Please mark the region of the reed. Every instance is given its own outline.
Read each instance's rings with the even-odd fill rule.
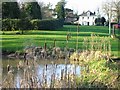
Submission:
[[[101,38],[97,35],[93,34],[92,33],[90,38],[84,38],[83,42],[83,46],[84,48],[82,52],[80,53],[74,53],[70,58],[70,62],[73,63],[78,63],[79,61],[80,66],[84,66],[82,67],[85,69],[81,70],[81,76],[76,79],[77,81],[78,88],[79,87],[87,87],[91,88],[95,87],[96,89],[96,87],[105,88],[120,88],[117,86],[119,86],[118,82],[116,78],[118,77],[117,72],[118,74],[117,69],[118,67],[115,62],[111,62],[109,61],[111,57],[111,43],[108,38],[109,37],[104,37],[103,39],[99,39]],[[75,60],[77,56],[75,55],[79,55],[78,61],[76,60]],[[114,71],[113,69],[110,69],[114,67]],[[113,66],[111,68],[110,67],[110,66]]]

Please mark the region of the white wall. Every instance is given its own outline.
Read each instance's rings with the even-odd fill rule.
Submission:
[[[79,16],[79,23],[82,25],[89,25],[87,24],[91,25],[95,25],[95,18],[96,20],[97,16]],[[83,19],[83,17],[84,17],[84,18]]]

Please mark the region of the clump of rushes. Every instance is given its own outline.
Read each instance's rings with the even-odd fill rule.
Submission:
[[[44,47],[45,51],[47,48],[47,44],[45,40]]]
[[[97,87],[102,88],[115,88],[120,89],[119,81],[120,79],[118,73],[118,67],[116,63],[117,62],[110,62],[111,54],[111,47],[110,42],[107,37],[104,37],[104,40],[103,38],[98,36],[94,34],[92,34],[90,39],[86,38],[84,38],[84,42],[83,43],[84,49],[83,51],[79,53],[75,53],[72,55],[71,55],[70,59],[70,63],[76,63],[80,65],[85,69],[81,70],[81,75],[76,79],[77,81],[77,86],[81,88],[81,87],[94,88],[92,87],[99,88]],[[78,60],[76,60],[76,56],[78,55],[79,56]]]
[[[54,47],[56,47],[56,39],[54,39],[53,46]]]
[[[79,28],[79,22],[77,26],[76,37],[76,53],[78,49],[78,38],[80,26]]]

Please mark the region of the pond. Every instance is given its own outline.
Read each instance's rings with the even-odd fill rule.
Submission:
[[[13,76],[14,80],[13,82],[15,87],[18,88],[22,87],[21,84],[21,79],[22,81],[24,80],[28,82],[30,82],[31,78],[36,78],[36,81],[40,83],[38,84],[42,84],[41,86],[41,88],[44,82],[47,86],[48,87],[50,87],[51,83],[52,81],[53,83],[53,79],[57,81],[60,81],[66,74],[66,78],[68,78],[67,75],[70,75],[79,76],[81,72],[81,67],[78,65],[74,64],[70,64],[69,61],[70,60],[39,60],[35,61],[35,63],[30,60],[30,62],[28,66],[24,66],[24,64],[23,67],[18,68],[18,64],[23,64],[23,63],[24,60],[17,59],[13,59],[3,58],[2,61],[3,66],[2,64],[3,69],[2,74],[2,81],[6,81],[5,80],[8,76],[7,65],[12,66]],[[27,77],[26,75],[27,73]]]

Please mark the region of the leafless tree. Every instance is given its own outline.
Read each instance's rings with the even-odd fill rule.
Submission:
[[[117,20],[120,24],[120,0],[115,0],[117,1],[113,1],[113,7],[116,9],[114,10],[116,13]]]
[[[120,1],[118,0],[116,0],[112,1],[112,0],[108,2],[104,2],[102,6],[102,8],[103,12],[107,15],[108,19],[108,20],[114,16],[115,18],[116,16],[117,21],[120,22]]]
[[[102,6],[103,11],[107,16],[109,21],[110,17],[111,15],[112,17],[112,3],[110,2],[104,2]]]
[[[43,2],[39,2],[39,4],[41,7],[42,18],[44,19],[48,19],[52,18],[52,13],[53,9],[52,8],[52,4],[50,3],[46,4]]]

